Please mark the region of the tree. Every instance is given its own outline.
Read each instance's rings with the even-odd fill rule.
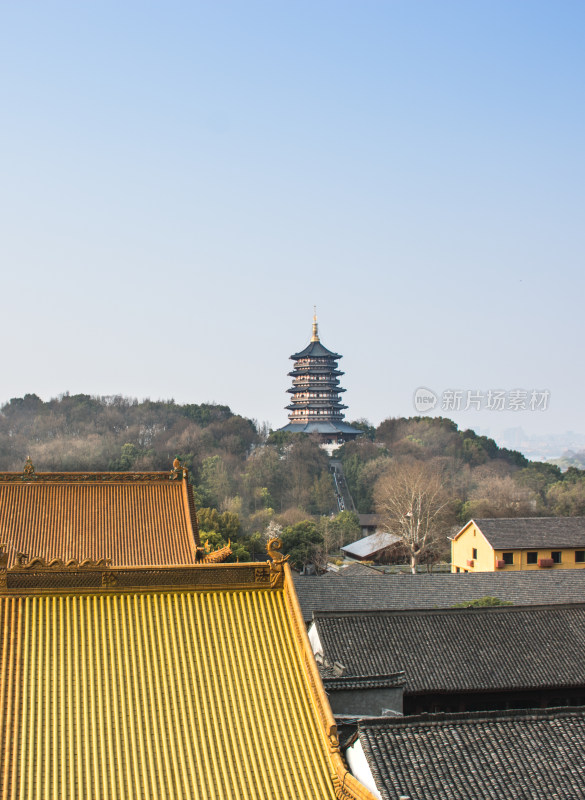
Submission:
[[[371,441],[373,441],[376,433],[376,429],[368,420],[364,418],[359,418],[361,419],[351,421],[350,424],[353,427],[363,432],[365,437]]]
[[[323,471],[319,476],[315,477],[310,492],[311,499],[310,510],[320,514],[329,514],[336,505],[333,480],[330,473]]]
[[[471,518],[497,518],[533,516],[537,511],[537,496],[529,487],[520,485],[509,475],[499,475],[490,470],[486,473],[482,473],[479,480],[469,496],[469,500],[465,503],[462,510],[463,522],[467,522]]]
[[[502,606],[509,606],[514,605],[509,601],[504,601],[494,596],[487,595],[470,601],[465,601],[454,605],[453,608],[478,608]]]
[[[570,469],[565,474],[564,479],[550,486],[547,493],[547,503],[549,508],[553,514],[561,516],[581,516],[585,515],[585,478],[569,475]]]
[[[284,554],[289,554],[291,565],[298,569],[310,563],[315,563],[319,555],[319,545],[323,543],[323,538],[319,533],[314,522],[310,520],[304,520],[283,529],[281,537],[282,543],[282,549]]]
[[[383,527],[389,532],[400,537],[401,544],[410,561],[411,571],[415,574],[417,565],[424,559],[436,558],[436,552],[442,545],[446,546],[447,534],[454,521],[453,516],[453,499],[445,486],[444,477],[441,470],[425,462],[407,461],[405,462],[393,462],[376,484],[374,492],[376,509],[381,518]]]
[[[343,546],[359,539],[362,535],[358,515],[348,510],[340,512],[336,517],[329,517],[323,516],[319,522],[318,528],[323,537],[323,548],[326,554],[335,553]]]

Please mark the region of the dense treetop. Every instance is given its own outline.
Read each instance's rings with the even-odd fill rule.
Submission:
[[[360,535],[356,516],[339,517],[328,457],[312,437],[264,431],[253,421],[234,414],[228,406],[212,404],[178,404],[172,400],[144,401],[118,396],[63,395],[45,402],[33,393],[9,401],[0,410],[0,471],[21,471],[29,454],[37,471],[144,471],[169,469],[176,456],[189,468],[197,499],[202,536],[215,545],[232,539],[236,558],[261,553],[270,530],[282,534],[298,565],[313,555],[320,546],[332,552]],[[563,473],[555,464],[530,462],[521,453],[498,447],[496,442],[471,430],[461,430],[450,420],[442,417],[388,418],[376,428],[365,419],[350,423],[364,431],[364,436],[346,444],[334,455],[341,460],[357,512],[375,512],[376,485],[399,463],[426,462],[441,474],[452,512],[452,525],[459,526],[473,516],[585,515],[585,472],[573,466]]]

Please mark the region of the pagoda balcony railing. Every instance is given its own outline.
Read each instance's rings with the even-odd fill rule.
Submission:
[[[294,381],[290,383],[293,391],[331,391],[335,392],[340,391],[346,391],[340,386],[338,381],[311,381],[298,383]]]
[[[293,402],[289,404],[292,408],[340,408],[345,406],[337,400],[297,400],[296,403],[293,397]]]
[[[289,416],[288,418],[291,423],[300,424],[306,424],[310,422],[343,422],[344,418],[341,416],[329,416],[317,417],[313,416],[309,417],[293,417]]]
[[[301,409],[289,406],[285,408],[290,411],[294,415],[300,417],[309,415],[313,418],[322,418],[329,417],[344,418],[343,410],[347,407],[345,406],[340,408],[330,409]]]
[[[315,390],[344,391],[339,385],[339,381],[293,381],[292,391],[300,391],[304,389],[313,391]]]
[[[292,358],[295,362],[295,367],[325,366],[329,367],[335,364],[340,359],[328,357],[326,358],[318,357],[311,357],[307,358],[299,359]]]
[[[314,402],[319,404],[332,402],[334,403],[339,402],[339,397],[333,394],[324,396],[318,396],[314,394],[310,395],[303,393],[296,393],[292,398],[294,402],[298,402],[305,401]]]
[[[335,367],[331,368],[315,366],[298,367],[297,366],[287,374],[290,375],[319,374],[343,375],[345,373]]]

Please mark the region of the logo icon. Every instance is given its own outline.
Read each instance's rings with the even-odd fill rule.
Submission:
[[[414,398],[414,406],[417,412],[424,413],[431,411],[437,405],[438,399],[434,392],[426,387],[420,387],[415,390],[413,400]]]

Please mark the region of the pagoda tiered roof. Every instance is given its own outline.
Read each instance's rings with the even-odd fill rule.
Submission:
[[[322,345],[319,339],[317,320],[315,315],[311,341],[306,348],[290,357],[296,362],[295,367],[288,375],[293,378],[293,386],[286,391],[292,395],[290,404],[285,407],[289,412],[289,425],[279,429],[286,432],[317,433],[325,444],[340,444],[344,438],[351,438],[360,435],[360,431],[343,422],[343,410],[348,407],[341,402],[339,395],[346,390],[339,386],[339,377],[345,373],[337,369],[337,362],[342,356],[329,350]]]
[[[290,356],[290,359],[294,360],[298,360],[306,358],[325,358],[335,360],[339,360],[342,356],[329,350],[318,340],[316,341],[311,341],[308,346],[301,351]]]

